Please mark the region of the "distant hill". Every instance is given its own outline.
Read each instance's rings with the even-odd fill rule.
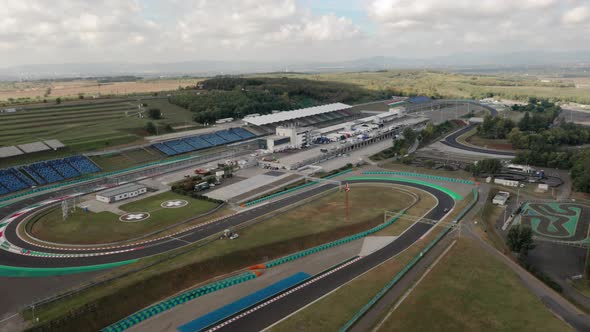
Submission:
[[[370,71],[390,69],[418,69],[425,68],[463,71],[467,70],[478,71],[523,71],[548,67],[581,67],[586,68],[590,67],[590,52],[560,52],[529,51],[510,53],[485,53],[481,52],[461,53],[445,56],[418,58],[407,58],[388,56],[378,56],[346,61],[322,62],[301,62],[293,63],[276,61],[272,62],[250,61],[194,61],[163,63],[136,64],[119,62],[97,63],[80,63],[24,65],[0,68],[0,80],[24,80],[48,78],[83,77],[134,75],[146,77],[193,75],[204,76],[211,76],[223,74],[235,74],[273,72],[326,72],[349,71]]]

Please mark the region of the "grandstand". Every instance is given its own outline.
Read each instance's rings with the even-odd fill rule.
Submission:
[[[216,146],[238,142],[256,137],[256,135],[245,129],[241,128],[230,128],[230,129],[218,131],[216,132],[172,140],[153,144],[152,147],[168,156],[173,156],[189,152],[201,150]]]
[[[330,104],[283,112],[252,117],[244,118],[244,122],[262,129],[267,132],[274,132],[278,126],[290,126],[295,125],[301,127],[318,126],[325,126],[326,124],[344,120],[353,116],[353,113],[349,110],[353,107],[342,103],[334,103]]]
[[[85,174],[100,172],[102,170],[85,156],[73,156],[63,159],[59,159],[40,162],[15,168],[4,169],[0,170],[0,195],[6,194],[26,189],[40,185],[44,185],[78,177]]]

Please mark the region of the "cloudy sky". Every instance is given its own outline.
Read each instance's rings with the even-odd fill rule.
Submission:
[[[477,51],[509,52],[546,49],[573,51],[590,49],[590,0],[100,0],[0,0],[0,67],[15,65],[78,62],[171,62],[197,60],[242,60],[321,61],[353,59],[374,56],[425,57]]]

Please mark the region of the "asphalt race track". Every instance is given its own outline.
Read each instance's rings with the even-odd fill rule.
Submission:
[[[16,233],[18,225],[27,215],[22,215],[8,225],[4,235],[9,242],[18,247],[30,250],[48,253],[75,255],[90,255],[94,254],[97,256],[73,257],[45,257],[33,256],[10,252],[5,250],[0,250],[0,265],[19,267],[41,267],[45,268],[60,267],[76,267],[117,262],[133,259],[148,257],[186,246],[187,242],[192,243],[199,241],[212,235],[221,233],[225,229],[233,227],[278,209],[288,206],[308,197],[321,193],[334,187],[332,184],[325,184],[271,203],[265,204],[253,209],[240,213],[210,224],[178,234],[173,237],[167,237],[140,245],[132,245],[116,249],[96,248],[85,250],[74,248],[70,250],[47,248],[24,242]],[[452,199],[441,193],[429,187],[414,185],[415,186],[442,196],[442,203],[446,199],[451,201],[446,207],[452,206]],[[21,208],[26,204],[20,203]],[[36,202],[41,198],[36,197]]]
[[[240,313],[225,320],[225,325],[217,328],[211,326],[211,330],[220,331],[260,331],[325,295],[403,251],[417,241],[434,226],[429,224],[421,223],[416,223],[393,242],[379,250],[302,288],[286,296],[281,297],[258,309],[237,319]],[[439,220],[445,215],[444,208],[451,209],[454,205],[453,199],[443,192],[433,188],[417,184],[411,184],[413,187],[424,190],[432,194],[438,199],[438,204],[424,217],[433,220]],[[380,182],[368,180],[363,182]],[[224,323],[214,325],[216,326]]]
[[[516,154],[513,152],[506,151],[492,150],[471,146],[464,145],[457,141],[457,138],[462,135],[469,131],[476,126],[476,124],[472,124],[467,126],[464,128],[446,137],[441,142],[446,145],[454,148],[472,152],[508,157],[514,157]]]

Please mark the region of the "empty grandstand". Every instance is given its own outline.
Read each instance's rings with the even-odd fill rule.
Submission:
[[[256,137],[256,135],[243,128],[230,128],[230,129],[218,131],[216,132],[172,140],[154,144],[151,146],[168,156],[173,156],[189,152],[205,149],[216,146],[224,145],[249,139]]]
[[[85,156],[73,156],[63,159],[59,159],[40,162],[15,168],[4,169],[0,170],[0,195],[6,194],[22,190],[41,185],[58,182],[67,179],[75,178],[85,174],[100,172],[102,170]]]

